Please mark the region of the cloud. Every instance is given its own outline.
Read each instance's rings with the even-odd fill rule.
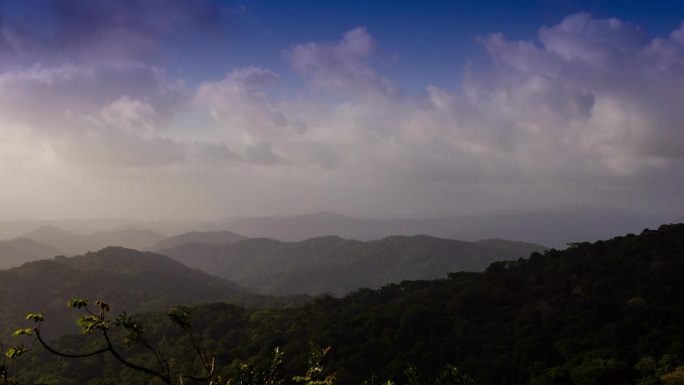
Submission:
[[[140,181],[192,196],[212,195],[201,203],[208,213],[228,196],[266,208],[277,208],[272,192],[280,190],[289,207],[305,210],[314,201],[320,210],[344,201],[348,208],[360,200],[369,209],[380,207],[402,208],[402,202],[381,198],[397,193],[410,202],[419,193],[441,198],[429,203],[436,207],[463,192],[475,205],[484,195],[519,201],[574,196],[614,196],[656,191],[684,193],[684,182],[678,176],[684,163],[684,108],[684,25],[665,37],[650,39],[637,25],[614,19],[596,19],[584,12],[567,17],[555,25],[541,27],[535,39],[516,41],[496,33],[476,39],[488,56],[483,65],[466,65],[459,89],[451,90],[440,84],[427,85],[421,95],[398,94],[396,86],[371,65],[378,43],[365,28],[351,29],[335,43],[313,42],[291,46],[283,56],[312,89],[288,96],[292,81],[265,67],[230,68],[222,79],[207,79],[193,87],[170,77],[161,66],[144,62],[136,51],[148,43],[156,47],[160,38],[176,28],[193,25],[202,15],[177,15],[160,24],[138,25],[142,19],[123,17],[121,30],[141,38],[138,47],[113,55],[125,59],[111,63],[74,56],[75,63],[54,62],[6,67],[0,74],[0,171],[18,181],[30,170],[68,174],[83,183],[98,174],[127,186]],[[25,53],[44,41],[30,34],[17,46],[17,20],[11,28],[1,24],[2,37]],[[105,2],[83,12],[94,15],[117,4]],[[100,36],[109,40],[118,26],[106,24]],[[86,55],[89,41],[71,42]],[[155,188],[135,190],[142,201]],[[134,1],[132,6],[151,12],[148,6]]]
[[[221,146],[230,146],[232,153],[238,152],[242,154],[238,158],[249,163],[265,165],[279,163],[285,160],[273,152],[270,140],[280,138],[293,133],[285,115],[270,99],[265,89],[270,86],[277,86],[280,82],[280,78],[272,71],[255,67],[249,67],[232,70],[222,81],[212,82],[204,82],[198,87],[194,100],[194,106],[204,113],[208,114],[214,121],[215,133],[210,136],[212,140],[222,142]]]
[[[278,84],[280,78],[272,71],[254,67],[235,69],[222,80],[217,82],[205,82],[199,86],[195,96],[195,104],[204,110],[219,123],[218,128],[228,135],[235,132],[241,132],[241,139],[253,143],[260,142],[262,134],[287,124],[283,115],[272,103],[263,88],[265,86]]]
[[[498,118],[500,126],[513,133],[511,139],[515,145],[538,151],[553,150],[543,159],[564,158],[563,162],[552,168],[556,173],[568,167],[579,168],[586,174],[628,177],[667,165],[674,160],[684,158],[684,151],[675,149],[672,143],[684,140],[684,134],[680,128],[684,117],[674,101],[683,99],[684,93],[681,89],[684,52],[675,32],[668,38],[648,41],[639,26],[613,19],[598,20],[585,13],[568,16],[556,26],[539,29],[539,43],[527,41],[508,41],[500,35],[491,35],[480,39],[480,43],[488,50],[495,65],[487,71],[472,70],[465,86],[470,102],[480,108],[487,106],[489,114]]]
[[[377,75],[368,63],[368,59],[372,55],[375,45],[370,35],[364,27],[358,27],[345,33],[341,41],[335,44],[310,43],[296,45],[285,52],[285,56],[295,71],[308,77],[314,87],[328,91],[348,92],[357,95],[372,94],[391,95],[397,92],[394,86],[387,80]]]
[[[593,19],[589,13],[578,13],[567,17],[557,25],[550,27],[542,27],[539,31],[539,39],[547,52],[554,54],[567,61],[579,60],[588,64],[604,65],[618,65],[632,59],[630,57],[639,51],[648,42],[646,34],[639,26],[613,18],[603,20]]]
[[[208,109],[224,139],[248,161],[247,149],[266,142],[288,165],[315,173],[330,172],[350,178],[366,175],[381,179],[439,183],[580,183],[586,185],[644,180],[646,173],[666,175],[683,156],[681,123],[684,117],[676,101],[682,100],[682,44],[679,29],[668,37],[649,41],[639,26],[613,19],[600,20],[583,13],[569,16],[556,25],[540,28],[537,40],[513,41],[498,33],[477,39],[490,56],[489,66],[466,68],[461,90],[456,92],[430,85],[420,98],[397,98],[366,62],[376,44],[364,28],[351,30],[336,44],[309,43],[295,46],[285,54],[291,65],[320,89],[349,92],[354,97],[338,102],[318,102],[311,100],[272,100],[264,87],[277,82],[279,77],[267,69],[251,68],[235,70],[219,82],[205,82],[200,88],[194,102]]]
[[[183,160],[183,144],[164,137],[164,129],[178,112],[189,102],[182,87],[167,82],[161,70],[140,65],[126,66],[68,66],[33,67],[8,71],[0,74],[0,116],[7,126],[20,127],[23,136],[30,136],[37,142],[44,143],[44,149],[63,161],[80,165],[114,167],[147,167],[175,163]]]

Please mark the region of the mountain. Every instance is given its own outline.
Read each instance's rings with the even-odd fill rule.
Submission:
[[[286,383],[305,368],[310,345],[331,346],[323,364],[323,376],[334,373],[337,385],[358,384],[373,377],[379,384],[391,380],[398,384],[439,384],[472,383],[455,381],[453,374],[465,374],[481,385],[660,384],[680,384],[684,367],[684,308],[681,304],[684,290],[684,223],[598,241],[574,243],[566,249],[533,254],[527,259],[493,263],[482,273],[462,272],[450,273],[446,278],[428,281],[406,281],[373,289],[359,289],[342,298],[323,295],[307,306],[282,310],[252,310],[224,304],[208,304],[190,308],[197,334],[207,337],[205,342],[223,370],[236,367],[236,358],[251,364],[267,357],[277,348],[284,353],[282,365],[277,368]],[[40,350],[23,364],[27,370],[18,374],[20,378],[35,379],[48,373],[70,379],[79,376],[75,383],[89,383],[106,379],[110,383],[131,383],[136,373],[115,367],[107,360],[65,360]],[[171,346],[187,346],[187,336],[171,333],[172,329],[159,322],[163,313],[140,317],[152,341],[163,341]],[[71,336],[60,340],[62,346],[78,351],[92,350],[93,342],[82,336]],[[133,362],[155,365],[154,356],[144,352],[136,355]],[[193,361],[179,355],[177,364],[191,366]],[[150,379],[141,374],[134,382],[145,383]],[[253,239],[234,244],[255,245]],[[271,366],[244,366],[250,370]],[[431,382],[440,373],[446,374]]]
[[[63,254],[63,251],[58,249],[35,241],[28,238],[20,237],[14,239],[0,242],[10,245],[16,249],[25,251],[36,255],[42,259],[52,258],[52,257]]]
[[[194,231],[196,232],[189,232],[167,238],[162,240],[148,249],[156,251],[181,245],[187,243],[221,244],[232,243],[240,240],[247,239],[247,237],[228,231],[200,232]]]
[[[68,255],[75,255],[82,254],[89,251],[95,251],[110,246],[118,246],[137,249],[146,249],[166,238],[165,236],[150,230],[130,228],[116,231],[101,231],[86,235],[75,234],[53,226],[43,226],[35,230],[24,235],[23,237],[61,250]]]
[[[217,245],[189,243],[163,250],[159,252],[192,267],[226,278],[257,292],[268,294],[288,294],[299,293],[318,294],[328,292],[343,294],[361,287],[376,288],[388,283],[414,279],[435,279],[453,271],[483,271],[491,262],[509,259],[516,259],[528,255],[501,249],[482,246],[473,243],[425,236],[394,236],[375,241],[364,242],[329,236],[298,242],[285,242],[262,238],[248,239],[229,244]]]
[[[18,249],[12,246],[6,242],[0,242],[0,269],[7,269],[13,267],[22,265],[24,263],[32,261],[41,259],[41,257],[35,254],[28,251]]]
[[[93,232],[114,233],[128,229],[148,229],[165,236],[173,236],[191,231],[202,232],[229,231],[253,238],[271,238],[287,241],[300,241],[315,237],[334,235],[349,239],[375,240],[394,235],[424,235],[470,241],[492,238],[500,238],[534,243],[563,249],[568,243],[604,239],[630,232],[638,232],[645,228],[654,227],[672,220],[645,215],[620,208],[601,205],[554,208],[500,213],[484,215],[460,215],[447,211],[439,213],[416,213],[412,219],[405,216],[387,216],[382,219],[358,218],[327,212],[321,212],[303,215],[268,217],[235,217],[212,221],[188,220],[169,220],[143,221],[120,218],[81,219],[30,221],[0,221],[0,239],[15,238],[45,227],[58,228],[74,235],[90,236]],[[32,237],[36,241],[56,247],[71,255],[111,245],[146,249],[154,246],[154,241],[143,247],[145,242],[133,244],[119,240],[113,243],[103,245],[101,241],[67,249]]]
[[[107,232],[97,232],[90,235],[89,237],[93,239],[93,243],[99,243],[100,247],[113,246],[120,246],[140,250],[147,249],[151,246],[158,243],[167,238],[166,236],[150,230],[142,229],[129,228],[123,230]]]
[[[46,225],[21,236],[42,244],[48,245],[64,252],[70,255],[77,254],[81,251],[82,247],[87,241],[85,237],[80,235],[69,232],[54,226]]]
[[[193,304],[216,301],[240,301],[250,295],[234,283],[188,267],[163,255],[116,247],[109,247],[99,251],[69,258],[61,256],[51,260],[43,260],[26,263],[22,266],[0,272],[0,329],[5,331],[30,312],[44,311],[51,324],[55,325],[54,333],[73,329],[72,313],[64,305],[68,299],[78,297],[89,297],[94,300],[105,299],[113,306],[124,308],[129,312],[159,310],[179,304]]]
[[[27,262],[43,259],[48,259],[63,253],[55,248],[41,244],[27,238],[16,238],[11,240],[0,241],[0,269],[7,269],[13,267],[19,266]]]
[[[321,236],[334,235],[345,237],[363,236],[366,232],[367,224],[376,221],[353,218],[329,212],[318,212],[316,213],[293,216],[253,217],[231,219],[221,222],[205,225],[199,229],[218,231],[218,230],[226,230],[252,237],[272,238],[287,241],[298,241]]]
[[[542,253],[550,249],[544,246],[532,243],[516,241],[512,241],[499,238],[492,238],[488,239],[484,239],[473,242],[482,246],[509,251],[517,254],[518,255],[527,257],[534,252]]]
[[[235,232],[253,238],[263,237],[289,241],[300,241],[315,237],[334,235],[350,239],[368,240],[379,239],[393,235],[428,235],[437,237],[471,241],[480,239],[499,238],[529,242],[562,249],[569,243],[580,241],[592,241],[604,239],[631,232],[639,232],[645,228],[659,226],[663,219],[622,209],[604,206],[592,207],[579,207],[484,215],[467,215],[420,219],[360,219],[327,212],[285,217],[266,217],[233,219],[211,224],[211,231],[223,230]]]
[[[569,243],[580,242],[591,242],[609,238],[629,233],[640,233],[644,228],[656,228],[664,221],[659,218],[627,210],[603,206],[581,208],[566,208],[554,210],[548,210],[474,217],[468,221],[464,221],[462,225],[453,231],[451,237],[463,239],[501,238],[531,242],[557,248],[565,248]],[[481,236],[486,233],[491,235]]]

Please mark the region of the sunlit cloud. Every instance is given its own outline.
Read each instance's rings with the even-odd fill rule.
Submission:
[[[186,2],[172,2],[160,16],[145,2],[132,2],[129,7],[60,5],[54,7],[54,23],[48,35],[40,35],[28,21],[4,19],[0,29],[0,52],[7,52],[0,76],[0,172],[10,180],[39,167],[33,186],[52,167],[84,183],[95,175],[105,178],[112,173],[122,185],[151,184],[133,195],[144,203],[157,182],[160,190],[198,194],[203,185],[211,186],[216,195],[196,207],[209,213],[209,205],[220,205],[221,191],[231,191],[250,205],[264,206],[269,194],[250,194],[245,184],[279,192],[286,201],[317,194],[318,207],[348,199],[343,192],[326,186],[349,186],[349,191],[364,191],[360,199],[391,195],[397,184],[426,191],[463,190],[473,187],[549,191],[541,185],[564,189],[619,191],[649,188],[682,191],[684,186],[670,178],[682,165],[684,78],[684,26],[663,37],[650,38],[638,25],[618,19],[598,19],[587,13],[569,15],[555,25],[541,26],[534,40],[514,40],[499,32],[477,37],[478,48],[487,55],[483,64],[454,68],[454,77],[460,79],[459,88],[427,83],[420,95],[402,91],[401,79],[392,78],[373,60],[384,43],[373,35],[372,28],[358,27],[341,32],[337,41],[303,41],[283,48],[278,57],[289,67],[281,69],[252,66],[226,68],[224,76],[190,84],[164,67],[160,39],[182,28],[205,33],[221,26],[220,10],[210,1],[195,7]],[[292,88],[292,73],[298,76],[304,86]],[[88,20],[80,26],[68,22],[77,16]],[[116,24],[106,13],[121,14]],[[386,207],[402,207],[400,200]]]

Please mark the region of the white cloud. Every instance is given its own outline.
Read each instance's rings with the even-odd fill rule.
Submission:
[[[557,25],[539,29],[539,41],[512,41],[497,33],[478,40],[491,56],[491,67],[467,69],[461,93],[429,85],[423,99],[398,98],[383,87],[384,82],[365,62],[375,46],[366,29],[349,30],[337,44],[310,43],[293,47],[286,55],[294,69],[309,77],[315,87],[352,93],[356,97],[340,102],[272,101],[262,87],[264,78],[273,83],[278,77],[268,70],[251,68],[234,71],[220,82],[207,82],[201,86],[195,102],[208,107],[229,146],[245,154],[248,147],[266,143],[293,167],[316,173],[334,171],[351,179],[361,174],[389,180],[400,179],[454,183],[475,182],[499,183],[562,182],[570,180],[589,185],[602,178],[633,178],[646,173],[667,169],[681,156],[679,122],[684,121],[675,101],[682,100],[682,89],[671,85],[678,82],[682,55],[676,32],[666,39],[648,42],[639,27],[617,20],[598,20],[585,13],[569,16]],[[253,77],[260,81],[244,81]]]
[[[539,40],[543,44],[545,51],[559,56],[566,61],[578,60],[590,65],[619,65],[620,63],[629,64],[629,60],[634,60],[630,56],[634,55],[648,42],[645,33],[636,25],[613,18],[604,20],[593,19],[589,13],[579,13],[567,17],[559,24],[548,28],[543,26],[539,31]]]
[[[600,20],[583,13],[566,17],[560,24],[540,28],[536,40],[513,41],[498,33],[477,39],[490,58],[486,66],[466,68],[460,90],[450,90],[439,84],[427,85],[424,95],[405,97],[371,65],[377,43],[365,28],[350,29],[337,43],[314,42],[292,46],[284,55],[294,70],[309,81],[314,91],[283,98],[288,86],[272,69],[253,67],[231,69],[222,80],[201,82],[194,90],[168,79],[164,69],[144,64],[64,64],[18,67],[0,73],[0,172],[15,177],[29,169],[61,170],[82,184],[98,172],[122,184],[113,190],[125,193],[127,187],[142,183],[150,187],[131,187],[133,196],[146,202],[155,191],[174,191],[173,196],[208,196],[200,205],[206,212],[229,197],[268,209],[278,205],[270,201],[276,191],[292,210],[312,203],[322,210],[339,202],[365,201],[364,207],[401,208],[402,202],[379,198],[397,194],[410,201],[413,193],[437,194],[444,203],[456,192],[466,192],[475,204],[490,188],[511,200],[549,199],[550,191],[561,197],[634,191],[684,191],[683,183],[673,178],[684,161],[684,108],[684,26],[665,37],[649,41],[639,27],[617,19]],[[508,198],[504,191],[523,191],[523,195]],[[334,98],[318,97],[319,90],[336,94]]]
[[[538,45],[533,42],[508,41],[501,35],[492,35],[479,40],[491,55],[495,66],[485,71],[473,71],[464,86],[472,104],[479,108],[488,106],[487,115],[498,118],[499,124],[511,132],[506,142],[535,151],[552,150],[543,157],[550,171],[563,176],[571,171],[579,174],[630,177],[655,168],[666,167],[672,159],[681,158],[684,153],[667,147],[674,141],[684,139],[679,128],[683,117],[673,101],[683,99],[684,91],[673,84],[681,84],[682,53],[673,37],[648,42],[639,26],[613,19],[597,20],[584,13],[569,16],[556,26],[540,28]],[[559,165],[554,162],[553,158],[563,159]],[[487,127],[493,133],[496,125]]]
[[[176,163],[184,159],[182,144],[163,137],[163,129],[188,100],[180,87],[166,83],[162,72],[153,68],[136,65],[114,67],[104,66],[74,66],[36,67],[7,71],[0,75],[0,118],[8,124],[21,127],[22,135],[33,138],[34,142],[44,143],[62,161],[84,166],[145,167]]]
[[[345,33],[341,41],[335,44],[310,43],[297,45],[286,51],[285,56],[292,66],[294,70],[310,78],[312,85],[320,89],[330,91],[348,92],[358,96],[367,95],[391,95],[397,92],[394,86],[387,80],[377,75],[367,62],[373,51],[375,44],[364,27],[358,27]]]

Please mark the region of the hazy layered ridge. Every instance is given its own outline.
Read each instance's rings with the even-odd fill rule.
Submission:
[[[248,360],[269,355],[276,346],[287,353],[282,372],[285,379],[301,373],[311,338],[333,346],[324,363],[340,384],[358,384],[373,374],[405,384],[407,363],[413,363],[431,377],[446,364],[456,365],[460,372],[475,377],[481,385],[576,384],[611,384],[670,383],[665,381],[679,378],[684,360],[684,328],[681,321],[684,315],[681,299],[684,294],[684,223],[592,243],[578,243],[565,250],[554,250],[523,260],[491,264],[484,273],[454,273],[443,279],[428,281],[410,281],[384,286],[377,290],[361,289],[339,299],[324,295],[304,307],[270,311],[252,310],[221,304],[208,304],[191,309],[198,332],[210,338],[206,343],[213,348],[219,365],[228,365],[236,359]],[[107,362],[70,361],[68,366],[61,360],[40,349],[37,360],[47,365],[36,365],[27,359],[21,374],[37,378],[48,371],[84,383],[92,378],[107,379],[114,383],[126,383],[133,375],[125,370],[112,370]],[[163,313],[139,317],[154,340],[164,338],[172,344],[187,346],[187,338],[172,333],[158,321],[164,317]],[[58,340],[59,347],[86,351],[91,343],[79,336]],[[154,365],[152,358],[139,354],[134,359]],[[142,383],[150,379],[141,375],[137,378]]]
[[[100,299],[108,301],[117,308],[131,312],[140,311],[161,310],[174,305],[220,301],[249,302],[250,294],[234,283],[188,267],[163,255],[116,247],[110,247],[99,251],[71,258],[61,257],[54,260],[44,260],[27,263],[19,267],[0,272],[0,327],[6,332],[18,325],[27,313],[44,311],[51,324],[46,330],[50,334],[74,331],[73,317],[77,314],[65,306],[67,300],[76,297],[88,297],[93,300]]]
[[[397,283],[404,280],[440,278],[453,271],[481,271],[493,261],[512,260],[529,256],[528,252],[512,251],[515,241],[501,248],[486,247],[474,243],[424,236],[392,236],[381,240],[364,242],[329,236],[291,243],[261,238],[248,239],[225,245],[215,245],[192,243],[158,251],[188,265],[228,279],[257,292],[272,294],[286,294],[299,293],[318,294],[328,292],[343,294],[361,287],[376,288],[389,283]],[[544,251],[544,246],[537,246],[536,251]]]
[[[639,232],[645,228],[657,226],[667,220],[622,209],[602,206],[572,209],[555,209],[506,214],[455,216],[421,219],[360,219],[327,212],[285,217],[269,217],[237,219],[207,224],[202,228],[208,230],[228,230],[251,237],[273,238],[285,241],[299,241],[314,237],[331,235],[362,240],[377,239],[394,235],[429,235],[437,237],[470,241],[491,238],[500,238],[518,241],[524,241],[559,248],[565,247],[567,243],[582,241],[593,241],[612,237],[629,232]]]
[[[39,243],[27,238],[20,237],[10,240],[0,241],[0,269],[5,269],[21,265],[26,262],[43,259],[48,259],[64,253],[61,250]]]
[[[165,236],[150,230],[129,228],[117,231],[100,231],[85,235],[75,234],[53,226],[43,226],[24,235],[25,237],[49,246],[62,250],[65,254],[70,256],[84,253],[90,251],[96,251],[109,246],[118,246],[141,250],[146,249],[166,238]]]
[[[157,251],[167,248],[169,248],[192,242],[210,244],[223,244],[232,243],[241,240],[246,239],[247,237],[228,231],[202,232],[194,231],[170,237],[161,241],[150,247],[150,250]]]
[[[221,231],[230,232],[244,236],[270,238],[286,241],[300,241],[315,237],[333,235],[351,239],[367,240],[378,239],[393,235],[428,235],[443,238],[471,241],[494,238],[522,241],[563,249],[567,243],[603,239],[656,226],[662,223],[676,222],[676,218],[660,218],[616,207],[598,206],[546,209],[487,215],[464,215],[413,219],[409,218],[387,219],[358,218],[327,212],[288,216],[227,218],[222,220],[188,221],[142,221],[131,219],[91,219],[85,220],[0,222],[0,229],[7,239],[21,235],[61,250],[68,254],[76,254],[113,245],[141,249],[157,249],[170,246],[163,244],[156,246],[168,236],[172,237],[168,242],[175,244],[191,241],[224,243],[236,240],[239,236]]]

